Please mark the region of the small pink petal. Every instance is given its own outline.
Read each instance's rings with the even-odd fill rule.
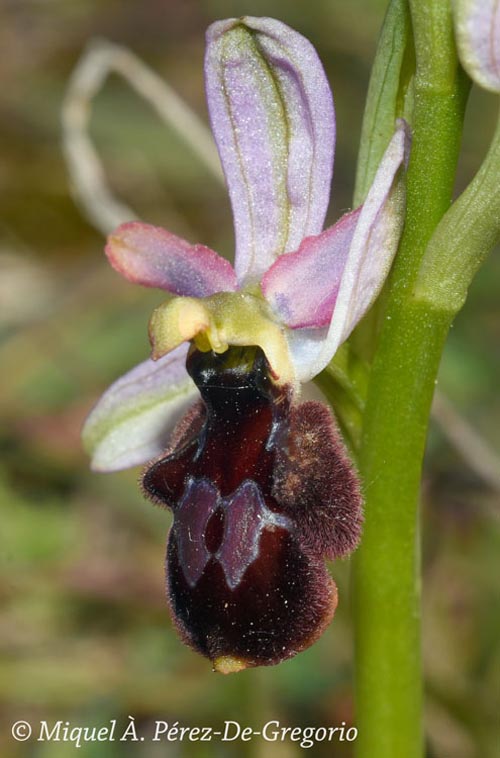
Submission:
[[[280,257],[265,274],[262,281],[262,291],[273,309],[283,323],[292,328],[319,327],[329,325],[336,300],[342,274],[349,250],[352,238],[360,213],[359,209],[345,215],[333,226],[316,236],[306,238],[301,244],[297,252],[287,254]]]
[[[394,134],[382,159],[365,201],[359,210],[358,220],[351,242],[341,279],[330,326],[322,336],[311,334],[312,330],[295,330],[289,333],[289,347],[299,380],[306,381],[318,374],[330,361],[340,345],[346,340],[377,297],[389,272],[398,247],[404,220],[404,195],[402,186],[397,182],[398,171],[407,159],[409,150],[409,132],[405,121],[399,120]]]
[[[106,254],[112,266],[128,280],[145,286],[158,288],[181,296],[204,297],[220,291],[235,291],[237,287],[236,275],[230,263],[210,249],[202,245],[193,245],[162,228],[139,222],[124,223],[109,236],[106,248]]]
[[[214,23],[208,30],[205,72],[208,105],[212,127],[226,178],[233,210],[236,240],[235,267],[240,284],[255,283],[279,255],[297,249],[302,239],[321,232],[329,199],[335,139],[335,120],[332,96],[322,65],[311,43],[301,35],[281,22],[268,18],[243,17]]]

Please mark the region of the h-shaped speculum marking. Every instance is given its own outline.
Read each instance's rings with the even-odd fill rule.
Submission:
[[[175,511],[173,529],[178,548],[180,564],[188,584],[193,587],[197,584],[210,560],[214,558],[222,567],[229,588],[233,590],[239,585],[247,569],[258,557],[260,536],[263,530],[280,528],[292,531],[292,521],[287,517],[273,511],[267,506],[258,486],[254,481],[246,480],[230,496],[222,497],[217,488],[208,479],[189,477],[182,499]],[[206,541],[206,533],[209,519],[221,509],[223,516],[223,532],[220,544],[215,552],[209,551]]]

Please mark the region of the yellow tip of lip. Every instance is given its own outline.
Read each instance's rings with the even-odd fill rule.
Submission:
[[[224,674],[236,673],[247,668],[247,664],[244,660],[230,656],[220,656],[213,661],[213,671]]]

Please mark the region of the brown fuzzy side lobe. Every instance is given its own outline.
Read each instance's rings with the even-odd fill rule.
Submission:
[[[323,559],[343,556],[353,550],[359,540],[362,518],[360,489],[329,409],[318,402],[309,402],[293,407],[289,390],[274,384],[265,356],[259,348],[231,348],[222,355],[192,350],[186,365],[199,389],[204,403],[196,404],[175,428],[168,451],[145,469],[142,488],[150,499],[173,510],[174,518],[167,549],[167,584],[169,604],[177,628],[184,642],[213,661],[214,669],[227,673],[251,666],[276,664],[311,646],[331,621],[337,602],[336,588]]]
[[[273,494],[286,513],[294,518],[303,545],[313,553],[329,559],[334,559],[346,556],[356,548],[360,539],[363,520],[362,499],[359,483],[332,414],[328,407],[319,402],[309,401],[292,408],[289,433],[284,445],[277,450]]]

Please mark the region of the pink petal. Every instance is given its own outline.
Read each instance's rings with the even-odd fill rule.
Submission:
[[[220,291],[233,291],[237,289],[236,276],[231,264],[209,248],[202,245],[193,245],[162,228],[139,222],[124,223],[109,236],[106,253],[112,266],[130,281],[150,287],[155,287],[179,295],[198,297],[208,296]]]
[[[198,396],[198,391],[185,370],[185,361],[188,347],[185,343],[157,361],[147,360],[134,368],[111,385],[93,408],[86,421],[82,433],[83,444],[92,457],[92,469],[99,471],[114,471],[141,464],[155,457],[164,450],[173,427]]]
[[[383,157],[365,202],[359,210],[358,221],[352,239],[342,275],[329,330],[319,329],[315,335],[313,330],[295,330],[288,334],[289,347],[298,377],[302,381],[307,381],[319,373],[330,361],[341,343],[345,341],[377,297],[388,274],[398,247],[404,220],[404,195],[401,184],[397,179],[398,170],[406,160],[409,150],[409,137],[408,128],[404,121],[399,120],[395,132]]]
[[[457,0],[452,5],[455,15],[455,19],[458,51],[462,64],[472,79],[479,85],[495,92],[500,92],[500,0]]]
[[[352,238],[360,213],[359,209],[343,216],[336,224],[315,237],[306,238],[299,247],[298,251],[281,256],[263,277],[262,284],[263,293],[282,323],[292,328],[319,327],[329,325],[336,300],[342,274]]]
[[[304,237],[318,234],[322,228],[329,198],[335,138],[335,121],[332,97],[324,71],[316,53],[309,41],[282,23],[268,18],[245,17],[215,23],[208,29],[205,68],[207,98],[213,131],[226,177],[233,209],[236,239],[236,271],[240,284],[256,282],[279,255],[297,249]]]

